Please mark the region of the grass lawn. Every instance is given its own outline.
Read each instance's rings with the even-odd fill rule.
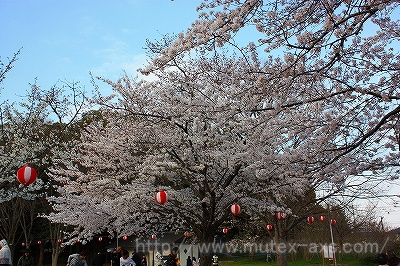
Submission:
[[[256,256],[252,259],[247,256],[240,256],[242,257],[234,256],[225,256],[221,255],[219,258],[219,266],[272,266],[277,264],[275,260],[267,262],[265,255],[260,255]],[[366,256],[362,258],[357,258],[351,255],[348,255],[342,259],[337,259],[337,266],[374,266],[378,264],[373,261],[374,255]],[[315,257],[309,260],[299,259],[288,259],[288,266],[320,266],[325,265],[327,266],[334,265],[333,262],[326,259],[324,265],[321,257]]]

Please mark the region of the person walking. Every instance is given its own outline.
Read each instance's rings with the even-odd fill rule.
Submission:
[[[135,263],[135,264],[139,266],[141,265],[141,261],[142,257],[141,253],[135,252],[137,253],[133,253],[131,257]]]
[[[86,260],[86,255],[85,251],[82,251],[78,254],[73,254],[69,255],[69,256],[67,260],[67,266],[88,266],[88,264]]]
[[[145,255],[142,255],[141,264],[141,266],[147,266],[147,260]]]
[[[136,266],[136,264],[133,259],[129,257],[129,252],[125,249],[123,249],[121,253],[122,255],[120,259],[120,266]]]
[[[19,259],[17,263],[17,266],[34,266],[34,258],[31,256],[30,251],[29,249],[25,249],[24,251],[23,249],[23,254]]]
[[[385,253],[381,253],[377,255],[379,256],[378,257],[377,259],[379,266],[387,266],[387,254]]]
[[[6,240],[5,239],[1,239],[3,240],[0,240],[0,266],[10,266],[12,263],[11,251]]]
[[[111,254],[111,266],[119,266],[120,264],[120,259],[122,256],[122,251],[125,249],[121,246],[118,246]]]
[[[169,254],[165,263],[166,266],[177,266],[178,256],[177,258],[178,248],[176,247],[174,248],[173,248],[170,254]]]
[[[190,256],[187,257],[186,266],[192,266],[193,264],[192,260]]]
[[[162,266],[164,264],[163,260],[163,256],[162,255],[158,250],[155,256],[155,265],[158,266]]]
[[[394,252],[395,251],[391,251],[387,252],[387,265],[390,266],[398,266],[400,262],[400,258],[398,258]]]

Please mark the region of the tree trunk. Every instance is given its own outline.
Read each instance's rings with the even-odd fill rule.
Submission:
[[[42,244],[40,245],[39,256],[37,266],[41,266],[43,265],[44,255],[44,244]]]
[[[59,250],[59,244],[57,244],[56,247],[55,246],[52,250],[52,262],[51,266],[57,266],[58,264],[58,258],[60,253]]]
[[[285,253],[280,253],[282,254],[277,254],[277,266],[287,266],[287,254]]]
[[[203,250],[203,253],[199,259],[200,259],[199,264],[199,266],[212,266],[214,252],[216,252],[210,248],[210,250]],[[201,243],[210,243],[210,247],[214,247],[213,246],[212,244],[216,244],[215,242],[214,235],[215,229],[213,228],[207,228],[202,235]],[[203,229],[199,229],[199,231],[201,230]],[[211,232],[213,233],[208,233]]]
[[[275,233],[274,237],[275,245],[276,256],[277,266],[287,266],[287,250],[288,246],[286,242],[285,237],[283,234],[284,233],[281,227],[282,226],[276,226],[275,229]]]
[[[49,233],[51,238],[52,252],[52,265],[50,266],[57,266],[60,253],[62,252],[64,248],[61,248],[60,244],[57,239],[62,239],[62,233],[60,233],[64,231],[64,225],[57,223],[53,223],[49,222]]]

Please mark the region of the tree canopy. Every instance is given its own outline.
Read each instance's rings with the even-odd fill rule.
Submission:
[[[185,33],[148,44],[151,62],[141,73],[155,75],[152,81],[133,79],[126,74],[116,81],[98,78],[113,88],[115,94],[97,97],[94,101],[101,109],[90,114],[73,145],[52,156],[48,174],[58,192],[48,198],[54,210],[48,217],[51,221],[71,225],[76,229],[67,237],[71,243],[77,239],[88,238],[105,231],[113,235],[136,235],[145,237],[158,232],[191,230],[199,241],[212,241],[214,235],[226,222],[234,218],[229,211],[231,204],[238,203],[245,215],[262,218],[279,210],[289,215],[296,209],[309,210],[309,206],[293,205],[300,198],[313,196],[310,202],[319,203],[332,197],[342,200],[347,196],[354,198],[371,196],[377,183],[398,179],[400,138],[399,123],[399,22],[395,16],[399,9],[397,1],[295,1],[228,0],[224,1],[205,1],[199,6],[200,16]],[[170,201],[159,206],[152,197],[160,189],[167,191]],[[254,39],[243,45],[237,36],[248,31],[256,32]],[[52,110],[61,118],[69,108]]]

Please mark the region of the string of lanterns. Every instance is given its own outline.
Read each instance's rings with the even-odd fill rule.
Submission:
[[[316,219],[312,216],[308,216],[307,218],[307,222],[310,224],[312,224],[315,220]],[[322,222],[326,221],[326,216],[322,215],[319,218],[320,221]],[[330,222],[333,227],[337,222],[335,219],[330,219]]]
[[[165,204],[168,200],[168,194],[163,190],[159,190],[154,196],[154,198],[157,203],[161,205]],[[240,215],[241,210],[240,206],[237,204],[232,204],[229,209],[231,213],[235,216],[237,216],[239,213]],[[227,228],[223,228],[222,231],[225,234],[229,233]],[[190,235],[190,233],[186,231],[184,234],[184,235],[187,239]],[[154,240],[158,238],[157,237],[154,233],[150,238]]]
[[[17,180],[23,185],[27,186],[35,182],[37,178],[37,173],[36,169],[28,165],[25,165],[17,170]],[[157,203],[161,205],[165,204],[168,200],[168,194],[164,190],[160,190],[155,194],[154,198]],[[239,215],[241,211],[241,207],[236,203],[231,205],[229,209],[231,213],[235,216]],[[281,211],[275,213],[275,217],[278,221],[282,221],[285,217],[285,213]],[[306,219],[309,224],[312,224],[316,219],[312,216],[308,216]],[[273,226],[267,223],[266,230],[270,231],[273,230]],[[319,218],[320,221],[323,222],[327,219],[322,214]],[[330,223],[333,227],[336,223],[336,220],[331,218]],[[227,234],[229,229],[223,228],[222,230],[223,234]],[[186,231],[184,234],[185,237],[189,237],[190,233]],[[157,237],[154,233],[151,237],[154,241]],[[129,238],[126,235],[121,238],[126,241]],[[98,241],[102,241],[103,237],[99,236]],[[61,243],[62,241],[61,239],[57,239],[57,243]],[[43,241],[39,240],[37,244],[41,245]],[[23,243],[20,245],[24,246],[27,244]],[[80,242],[79,238],[75,242]]]
[[[24,165],[24,166],[17,170],[17,180],[22,184],[27,186],[31,184],[36,181],[37,175],[37,171],[33,168],[28,165]],[[163,190],[159,190],[154,197],[156,202],[162,205],[168,201],[168,194]],[[229,209],[232,214],[236,217],[241,211],[241,207],[237,204],[232,204]],[[282,221],[285,217],[284,212],[280,211],[275,213],[275,216],[278,221]],[[312,216],[308,216],[306,220],[311,225],[316,219]],[[273,230],[273,226],[269,223],[266,227],[266,230],[270,231]],[[326,220],[325,216],[321,215],[318,219],[322,222]],[[332,226],[336,224],[336,220],[332,218],[330,222]],[[228,229],[223,227],[222,231],[224,234],[228,234]],[[185,232],[184,234],[185,238],[190,236],[189,232]],[[157,237],[154,233],[151,237],[154,241]],[[128,237],[127,236],[123,236],[122,239],[127,241]],[[99,236],[98,241],[102,241],[104,239]],[[56,242],[60,243],[63,241],[59,238]],[[39,245],[42,243],[39,239],[38,243]],[[78,238],[75,242],[79,242]],[[22,243],[23,247],[26,243]]]

